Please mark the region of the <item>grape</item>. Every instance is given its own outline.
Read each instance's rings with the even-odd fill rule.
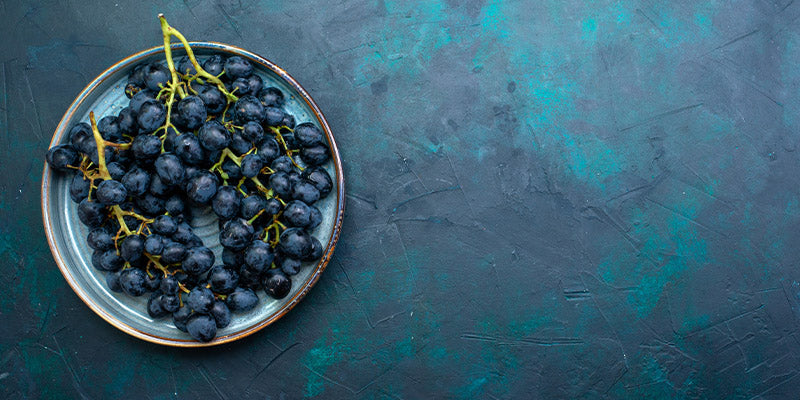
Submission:
[[[309,205],[313,204],[321,197],[319,191],[315,185],[306,180],[302,180],[292,185],[291,194],[291,198],[301,201]]]
[[[146,291],[145,284],[146,275],[144,271],[136,268],[129,268],[122,271],[119,281],[123,291],[129,295],[136,297],[143,295]]]
[[[207,72],[212,75],[217,76],[223,72],[225,63],[225,58],[221,55],[212,55],[202,64],[202,68]]]
[[[307,164],[314,166],[318,166],[327,162],[330,156],[329,153],[328,148],[323,145],[316,145],[312,147],[303,147],[300,152],[301,159]]]
[[[269,106],[264,108],[264,123],[271,126],[279,126],[282,122],[284,118],[284,112],[280,109],[276,107],[271,107]]]
[[[322,168],[316,167],[308,168],[303,172],[303,176],[307,181],[311,183],[317,188],[320,193],[320,197],[323,198],[327,196],[331,192],[333,185],[332,180],[329,174]]]
[[[187,96],[179,101],[173,110],[172,121],[177,127],[182,129],[192,131],[203,125],[207,116],[206,106],[201,98],[197,96]]]
[[[282,299],[291,291],[291,280],[279,270],[270,270],[265,276],[263,282],[267,294],[276,299]]]
[[[266,87],[257,93],[258,98],[264,106],[284,107],[285,100],[282,91],[274,87]]]
[[[237,287],[226,299],[226,304],[232,312],[244,312],[255,308],[258,301],[258,297],[252,289]]]
[[[208,150],[221,150],[228,146],[231,139],[230,134],[224,126],[219,122],[214,119],[203,124],[199,131],[199,139],[202,147]]]
[[[140,196],[147,192],[150,186],[150,175],[143,169],[137,166],[136,166],[130,170],[122,177],[121,181],[130,195],[135,196]]]
[[[138,122],[140,132],[145,133],[151,133],[164,124],[166,117],[166,110],[163,104],[162,104],[156,100],[146,100],[141,106],[137,114],[137,124]]]
[[[46,162],[55,170],[63,172],[69,171],[70,167],[77,167],[79,163],[80,159],[79,155],[72,145],[63,144],[55,146],[48,151],[46,155]]]
[[[264,107],[256,97],[249,95],[240,97],[233,107],[236,120],[241,123],[245,123],[249,121],[254,121],[259,123],[264,120],[266,112]]]
[[[209,272],[208,276],[211,289],[215,292],[222,294],[230,294],[236,287],[238,285],[239,275],[234,269],[221,266],[214,266]]]
[[[220,301],[216,301],[211,308],[209,312],[215,321],[216,327],[221,329],[227,327],[231,323],[232,317],[231,312],[228,307],[224,302]]]
[[[311,245],[312,247],[310,236],[306,231],[301,228],[288,228],[280,235],[279,248],[285,254],[293,258],[301,259],[307,256],[312,250]]]
[[[124,238],[120,246],[120,253],[122,257],[125,261],[132,262],[138,261],[143,255],[144,249],[144,239],[139,235],[132,235]]]
[[[79,203],[83,199],[87,198],[89,194],[91,187],[91,180],[86,178],[81,172],[77,172],[73,177],[70,184],[69,189],[69,193],[71,198],[74,202]]]
[[[210,311],[215,299],[212,291],[204,287],[197,287],[190,292],[187,297],[186,303],[194,312],[201,313],[206,313]]]
[[[215,257],[212,251],[205,246],[191,248],[186,252],[186,256],[182,264],[184,271],[190,274],[199,275],[205,273],[212,267],[215,260]]]
[[[185,325],[187,332],[195,339],[202,342],[207,342],[211,340],[216,336],[217,328],[215,320],[210,315],[202,314],[195,314],[189,318]]]
[[[216,176],[210,172],[203,170],[191,177],[188,181],[185,191],[188,198],[198,204],[207,204],[213,198],[217,191],[218,180]]]
[[[224,68],[226,76],[233,80],[239,78],[246,78],[250,76],[253,72],[253,68],[251,63],[247,60],[239,56],[232,56],[225,61]]]
[[[147,89],[158,92],[165,84],[169,82],[170,76],[169,70],[163,65],[157,62],[147,64],[142,70],[144,84]]]
[[[274,259],[274,253],[270,245],[260,240],[255,240],[244,250],[244,255],[245,265],[252,271],[259,273],[261,273],[271,265]]]
[[[263,161],[258,154],[247,154],[242,158],[241,165],[241,174],[248,178],[252,178],[257,176],[260,172],[263,167]]]
[[[171,153],[163,153],[155,160],[155,170],[162,182],[168,185],[177,185],[183,182],[185,175],[185,169],[181,162],[179,157]]]
[[[242,196],[234,186],[222,186],[219,187],[215,196],[212,201],[212,208],[219,218],[224,220],[228,220],[234,217],[238,214]]]
[[[323,143],[324,137],[321,131],[314,125],[310,123],[303,123],[296,126],[294,130],[294,136],[301,146],[305,147],[309,147],[314,145]]]

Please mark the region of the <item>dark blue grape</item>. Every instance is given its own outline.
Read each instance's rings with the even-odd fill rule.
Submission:
[[[126,173],[124,168],[120,162],[112,162],[107,164],[107,169],[112,179],[120,182]]]
[[[266,112],[264,107],[256,97],[249,95],[240,97],[238,101],[234,104],[233,111],[236,119],[239,123],[243,124],[249,121],[254,121],[260,123],[264,120]]]
[[[267,87],[258,92],[257,96],[258,98],[264,106],[283,107],[285,100],[283,92],[279,89],[274,87]]]
[[[257,154],[247,154],[242,158],[241,165],[241,171],[242,175],[249,178],[256,177],[260,172],[264,165],[262,158]]]
[[[195,339],[202,342],[208,342],[212,340],[216,337],[217,329],[215,319],[209,315],[203,314],[193,314],[188,320],[185,325],[187,332]]]
[[[156,100],[146,100],[141,106],[137,114],[137,122],[139,126],[139,131],[142,133],[151,133],[153,132],[164,124],[166,120],[166,110],[163,104]]]
[[[246,222],[248,221],[238,218],[225,222],[219,236],[221,245],[232,250],[237,251],[245,249],[249,244],[254,234],[253,227]]]
[[[185,332],[187,331],[186,324],[189,319],[193,314],[191,308],[185,305],[180,307],[177,311],[173,313],[173,322],[176,328],[180,330]]]
[[[235,155],[240,156],[248,152],[253,147],[252,143],[243,137],[237,132],[231,135],[231,142],[228,144],[229,148]]]
[[[231,140],[230,134],[226,128],[221,123],[216,120],[210,120],[203,124],[198,133],[200,143],[203,148],[210,150],[221,150],[228,146]]]
[[[177,242],[169,241],[164,246],[161,256],[161,262],[166,265],[171,264],[179,263],[185,259],[187,253],[186,248],[183,244]]]
[[[90,124],[83,122],[74,125],[68,133],[69,140],[76,151],[86,152],[85,149],[96,146]]]
[[[249,121],[243,125],[240,135],[247,140],[254,143],[259,143],[264,137],[265,133],[263,127],[258,123],[253,121]]]
[[[105,275],[105,279],[107,287],[113,292],[120,293],[123,291],[119,281],[121,271],[117,271],[113,272],[110,272]]]
[[[129,262],[134,262],[139,260],[143,256],[144,248],[144,238],[140,235],[131,235],[126,237],[121,241],[120,248],[120,253],[123,259]]]
[[[207,114],[212,115],[220,114],[224,109],[227,103],[226,99],[222,92],[215,86],[207,84],[202,86],[198,90],[198,96],[203,102],[205,106]]]
[[[291,129],[295,127],[295,123],[296,123],[294,116],[290,114],[287,112],[285,112],[283,122],[282,120],[281,125],[285,126]]]
[[[145,286],[146,274],[145,272],[137,268],[128,268],[120,273],[120,284],[124,292],[132,296],[141,296],[147,291]]]
[[[131,149],[135,158],[140,161],[147,161],[155,159],[161,152],[161,142],[158,137],[148,134],[138,136],[132,141]]]
[[[293,200],[287,204],[282,215],[289,226],[296,227],[305,227],[309,225],[311,221],[311,209],[305,202],[298,200]]]
[[[129,108],[138,116],[140,110],[142,105],[146,102],[151,100],[155,100],[156,93],[152,91],[148,90],[141,90],[134,95],[131,99],[129,104]]]
[[[210,310],[210,314],[214,319],[217,327],[220,329],[227,327],[231,323],[232,317],[231,312],[228,307],[224,302],[220,301],[216,301]]]
[[[177,195],[170,196],[165,202],[165,210],[169,213],[174,216],[180,215],[184,212],[185,206],[184,202],[181,196],[176,194]]]
[[[273,261],[274,261],[275,255],[270,245],[260,240],[253,240],[244,252],[244,256],[245,264],[251,271],[260,273],[269,268]]]
[[[235,217],[239,211],[242,197],[240,192],[233,186],[220,186],[211,204],[214,211],[220,219],[227,220]]]
[[[303,178],[314,185],[320,193],[320,198],[324,198],[332,191],[333,185],[331,177],[325,169],[318,167],[305,168],[307,169],[303,172]]]
[[[109,206],[117,205],[125,201],[128,194],[127,190],[121,182],[114,180],[104,180],[98,184],[97,189],[95,193],[99,202]]]
[[[298,200],[310,205],[316,202],[320,197],[320,193],[316,186],[306,180],[301,179],[300,181],[292,185],[291,194],[291,198]]]
[[[160,214],[164,212],[164,201],[162,198],[155,195],[151,193],[147,193],[135,199],[135,204],[140,208],[142,212],[148,215],[152,216]]]
[[[245,198],[241,201],[240,210],[240,214],[244,219],[249,220],[254,217],[261,211],[265,209],[267,202],[262,196],[254,195]]]
[[[189,199],[198,204],[208,204],[215,195],[219,184],[217,177],[212,173],[206,170],[202,170],[187,180],[185,192]]]
[[[155,256],[161,255],[163,251],[164,247],[164,238],[157,234],[151,234],[145,239],[144,244],[144,251],[149,254]]]
[[[281,233],[279,240],[279,247],[280,251],[292,258],[302,259],[307,256],[311,252],[312,248],[311,236],[303,228],[289,228]]]
[[[87,243],[92,249],[97,250],[106,250],[110,249],[114,247],[114,237],[107,229],[103,228],[96,228],[91,230],[87,236]]]
[[[120,133],[124,135],[136,135],[139,130],[137,119],[137,112],[129,107],[125,107],[119,113],[116,120]]]
[[[255,307],[258,302],[258,297],[253,290],[245,288],[237,287],[232,293],[227,296],[226,303],[230,310],[234,312],[243,312],[251,310]]]
[[[107,215],[107,211],[104,205],[98,201],[90,201],[87,199],[83,199],[78,206],[78,216],[80,221],[85,225],[91,228],[98,227],[103,224]]]
[[[244,263],[243,252],[241,251],[235,251],[228,248],[223,248],[222,255],[222,261],[224,266],[232,268],[238,268]]]
[[[102,118],[97,122],[98,130],[100,133],[102,138],[108,141],[118,143],[122,141],[122,133],[117,122],[117,117],[115,116],[109,115]]]
[[[168,68],[160,63],[154,62],[146,65],[143,69],[143,75],[145,87],[150,90],[157,92],[170,81],[170,73]]]
[[[242,176],[241,169],[232,159],[227,158],[222,162],[221,169],[228,175],[228,180],[233,181],[238,181]]]
[[[297,125],[294,129],[294,135],[296,139],[301,146],[308,147],[324,143],[324,134],[317,126],[307,122]]]
[[[50,148],[46,154],[46,160],[50,167],[58,171],[65,172],[70,170],[70,167],[78,167],[80,164],[80,158],[79,154],[71,144],[61,144]]]
[[[208,275],[208,279],[212,290],[217,293],[224,294],[232,293],[238,284],[239,276],[238,272],[232,268],[227,268],[223,266],[215,266],[210,271]]]
[[[121,181],[130,195],[135,196],[140,196],[148,191],[150,184],[150,175],[144,170],[137,166],[135,166],[122,177]]]
[[[173,123],[179,128],[185,130],[192,131],[200,127],[205,121],[207,116],[207,112],[205,104],[201,98],[197,96],[187,96],[174,105],[171,118]]]
[[[282,172],[277,172],[271,175],[269,181],[270,186],[279,197],[288,199],[292,190],[287,173],[280,171]]]
[[[92,181],[84,177],[83,173],[78,171],[73,177],[70,183],[69,189],[69,193],[71,198],[74,202],[78,203],[82,200],[88,198],[89,193],[91,188],[91,183]]]
[[[207,288],[203,287],[196,287],[190,291],[187,297],[186,303],[194,312],[201,313],[205,313],[209,312],[215,300],[213,292]]]
[[[204,155],[202,147],[198,138],[192,134],[183,134],[178,136],[177,140],[176,140],[174,152],[187,164],[194,165],[198,164],[204,160]]]
[[[186,256],[182,264],[182,269],[189,274],[199,275],[205,273],[214,265],[215,257],[212,251],[206,247],[202,246],[200,247],[195,247],[191,248],[186,252]]]
[[[178,222],[172,216],[166,215],[158,215],[150,225],[150,227],[155,233],[160,234],[165,236],[169,236],[175,233],[178,229]]]
[[[228,58],[225,62],[224,66],[225,74],[230,80],[234,80],[238,78],[246,78],[250,76],[253,72],[253,67],[251,63],[247,60],[242,57],[238,56],[233,56]]]
[[[177,185],[183,182],[185,175],[185,169],[179,157],[171,153],[163,153],[155,160],[155,170],[162,182],[168,185]]]
[[[305,147],[301,148],[300,155],[302,160],[307,164],[313,166],[320,165],[328,161],[330,157],[329,151],[327,147],[323,145],[316,145],[312,147]]]
[[[265,117],[263,121],[266,124],[272,126],[280,126],[284,120],[285,114],[280,108],[268,106],[264,108]]]
[[[288,173],[294,171],[294,165],[289,157],[285,155],[281,155],[273,160],[270,166],[273,171],[278,172],[284,172]]]
[[[304,261],[314,261],[319,259],[322,257],[324,249],[322,245],[318,239],[314,236],[310,236],[311,240],[311,250],[307,256],[302,259]]]
[[[177,279],[172,275],[168,275],[162,279],[161,283],[159,288],[162,293],[167,294],[177,294],[179,290],[179,283]]]
[[[94,267],[102,271],[118,271],[124,266],[125,260],[117,254],[116,250],[112,248],[107,250],[98,250],[93,253],[92,259],[92,263]]]
[[[202,67],[205,71],[212,75],[217,76],[221,74],[224,70],[225,62],[225,58],[220,55],[212,55],[207,59],[203,62]]]
[[[179,61],[176,68],[178,72],[184,75],[193,75],[197,73],[192,63],[188,56],[183,56]]]
[[[290,257],[282,256],[278,263],[280,268],[285,274],[290,276],[298,273],[301,266],[301,261]]]
[[[309,225],[306,226],[306,229],[310,231],[311,230],[317,227],[322,221],[322,214],[320,210],[315,206],[310,206],[311,212],[311,217]]]
[[[272,297],[276,299],[281,299],[287,296],[291,290],[292,282],[284,273],[279,270],[274,269],[267,272],[263,279],[263,285],[267,293]]]

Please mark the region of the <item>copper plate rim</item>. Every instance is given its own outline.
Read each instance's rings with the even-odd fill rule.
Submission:
[[[345,206],[344,179],[340,154],[327,121],[317,105],[305,89],[287,72],[270,61],[256,54],[235,46],[214,42],[190,42],[191,47],[221,51],[242,56],[274,72],[297,91],[319,120],[327,138],[334,165],[337,185],[336,208],[336,215],[333,225],[333,231],[324,253],[312,274],[303,285],[302,289],[275,313],[255,324],[236,332],[216,338],[208,343],[162,337],[144,332],[120,321],[95,302],[77,283],[70,270],[65,263],[57,246],[50,221],[51,213],[49,206],[49,186],[52,173],[45,163],[43,171],[41,194],[42,216],[49,247],[60,270],[69,285],[84,303],[100,317],[122,331],[140,339],[153,343],[177,347],[207,347],[231,342],[248,336],[275,322],[297,305],[319,279],[330,260],[341,232]],[[158,46],[134,54],[112,65],[86,86],[68,108],[58,125],[49,146],[57,144],[66,133],[68,126],[76,111],[98,85],[123,68],[151,55],[163,52],[164,46]],[[182,45],[176,43],[171,45],[172,50],[183,49]]]

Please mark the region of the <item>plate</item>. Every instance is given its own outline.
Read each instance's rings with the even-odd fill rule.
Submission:
[[[345,204],[344,181],[340,156],[332,133],[321,111],[305,90],[285,71],[271,62],[251,52],[229,45],[211,42],[190,42],[193,51],[200,61],[213,54],[236,55],[246,58],[253,64],[255,73],[261,76],[265,87],[273,86],[282,90],[286,98],[284,109],[294,115],[297,123],[312,122],[324,131],[331,153],[331,159],[325,167],[332,178],[334,187],[330,195],[315,204],[323,213],[323,222],[311,232],[326,246],[322,257],[318,262],[305,263],[299,273],[292,277],[292,290],[288,296],[280,300],[271,299],[263,290],[257,291],[261,302],[251,312],[234,314],[233,322],[226,328],[219,330],[215,339],[207,343],[196,342],[189,335],[174,327],[171,318],[153,319],[146,313],[147,296],[135,297],[110,291],[105,283],[104,273],[91,266],[91,250],[85,240],[89,230],[77,218],[77,204],[70,199],[68,190],[70,175],[52,171],[46,165],[43,173],[41,198],[44,224],[48,242],[56,262],[67,282],[81,299],[96,313],[110,324],[131,335],[150,342],[177,347],[202,347],[230,342],[247,336],[273,323],[292,309],[308,292],[320,277],[331,257],[340,233]],[[68,141],[67,133],[75,123],[88,121],[90,111],[94,111],[98,121],[105,115],[116,114],[129,102],[123,91],[129,71],[139,63],[165,60],[164,47],[160,46],[143,51],[123,59],[103,72],[82,91],[68,109],[59,124],[50,143],[50,147]],[[215,254],[219,265],[222,249],[218,241],[218,226],[216,216],[209,208],[194,211],[193,230]],[[186,54],[179,42],[171,46],[175,61]]]

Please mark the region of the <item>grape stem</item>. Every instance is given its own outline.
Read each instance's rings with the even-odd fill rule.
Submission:
[[[181,42],[196,72],[196,76],[204,78],[208,81],[215,84],[222,93],[227,97],[229,101],[238,101],[238,97],[229,92],[220,79],[204,70],[199,64],[186,38],[177,30],[168,24],[164,15],[159,13],[158,17],[160,21],[162,32],[164,39],[164,44],[167,61],[170,66],[171,71],[174,71],[174,65],[172,59],[171,51],[170,47],[171,37],[174,36]],[[176,79],[176,75],[173,75],[173,79]]]

